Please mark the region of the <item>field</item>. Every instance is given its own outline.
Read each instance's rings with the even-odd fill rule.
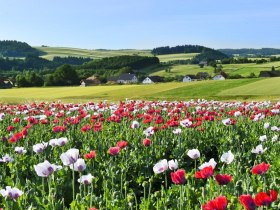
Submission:
[[[280,62],[268,62],[270,63],[260,64],[223,64],[223,71],[224,71],[229,74],[234,75],[239,74],[244,77],[248,76],[252,73],[253,73],[257,76],[259,75],[260,71],[270,71],[272,66],[274,66],[276,70],[280,70]],[[213,76],[214,74],[214,68],[210,66],[207,66],[203,68],[201,68],[197,65],[175,65],[171,66],[171,72],[166,72],[165,69],[158,69],[158,72],[156,69],[152,69],[151,74],[151,75],[155,75],[167,77],[173,77],[177,75],[181,75],[196,74],[199,72],[207,72],[211,75]]]
[[[116,103],[108,102],[68,103],[27,103],[15,105],[0,105],[1,154],[0,161],[1,178],[0,203],[2,209],[19,210],[25,209],[32,210],[42,209],[47,210],[117,210],[121,209],[158,210],[176,209],[181,210],[207,210],[280,209],[278,194],[280,185],[279,137],[280,127],[279,121],[280,113],[280,103],[265,102],[225,102],[200,100],[151,102],[140,99],[136,101],[129,100]],[[266,85],[263,79],[255,82]],[[181,92],[183,87],[178,87],[177,93]],[[213,91],[216,86],[209,83]],[[237,86],[229,81],[229,86]]]
[[[126,98],[133,99],[144,99],[155,100],[159,99],[176,100],[183,100],[193,98],[201,98],[227,100],[228,99],[234,100],[235,99],[272,99],[276,100],[280,98],[280,90],[279,86],[280,82],[280,78],[272,78],[268,79],[242,79],[236,80],[214,81],[211,80],[187,83],[164,83],[149,85],[121,85],[85,87],[62,87],[38,88],[2,89],[0,90],[1,96],[0,101],[3,103],[13,103],[37,101],[43,100],[52,101],[60,100],[65,101],[72,101],[76,102],[81,101],[87,101],[91,100],[95,101],[106,100],[114,101],[125,100]]]
[[[179,54],[174,54],[160,55],[156,56],[160,59],[160,62],[166,62],[176,60],[189,60],[193,58],[194,57],[200,53],[187,53],[185,54],[181,53]]]
[[[106,57],[110,57],[124,55],[133,55],[148,56],[152,56],[149,50],[101,50],[103,49],[97,50],[93,50],[76,48],[56,47],[35,47],[35,48],[44,52],[48,54],[41,56],[42,57],[47,59],[52,60],[54,56],[67,57],[67,56],[82,57],[88,57],[94,59],[98,59]]]

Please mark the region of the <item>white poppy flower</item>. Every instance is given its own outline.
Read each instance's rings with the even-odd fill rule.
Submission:
[[[147,137],[148,137],[154,134],[154,132],[153,127],[150,127],[143,131],[143,132],[146,136]]]
[[[162,159],[164,160],[159,161],[153,168],[154,173],[158,174],[163,172],[167,170],[168,168],[168,163],[166,159]]]
[[[193,124],[192,123],[189,119],[185,119],[185,120],[180,121],[180,125],[183,127],[189,127]]]
[[[182,132],[183,131],[179,128],[176,129],[172,132],[177,135],[181,134]]]
[[[6,154],[5,157],[4,155],[2,159],[0,159],[0,162],[6,162],[4,163],[12,162],[15,160],[11,157],[9,156],[11,155]]]
[[[140,126],[139,122],[135,121],[133,121],[131,127],[132,129],[136,129],[140,127]]]
[[[25,147],[15,147],[15,152],[18,154],[25,154],[27,151],[23,148]]]
[[[7,197],[14,200],[18,199],[23,193],[22,191],[17,188],[11,188],[10,186],[6,186],[6,190],[2,189],[1,188],[0,193],[3,197]]]
[[[56,171],[62,168],[63,167],[53,164],[49,163],[46,159],[43,163],[40,163],[36,165],[34,165],[34,168],[38,176],[43,177],[47,177],[55,171]]]
[[[231,152],[230,149],[228,152],[224,153],[221,157],[221,161],[226,163],[229,164],[234,160],[234,156]]]
[[[79,150],[74,148],[73,148],[71,149],[70,149],[66,152],[61,154],[60,159],[62,160],[63,164],[68,166],[75,163],[77,160],[79,156]]]
[[[270,130],[278,132],[280,131],[280,128],[276,127],[278,126],[274,126],[270,128],[272,129]]]
[[[260,142],[261,140],[262,142],[267,140],[267,136],[265,135],[261,136],[259,138]]]
[[[42,152],[47,148],[48,144],[49,143],[43,142],[38,144],[33,145],[33,151],[36,153],[41,153]]]
[[[264,128],[266,129],[270,127],[270,124],[268,123],[264,123]]]
[[[190,158],[195,159],[199,158],[200,157],[200,153],[199,150],[195,149],[190,149],[192,150],[189,150],[187,154]]]
[[[274,135],[272,138],[272,142],[276,142],[278,139],[278,135]]]
[[[202,164],[202,165],[197,168],[200,170],[201,170],[206,167],[210,166],[214,169],[215,168],[217,164],[215,160],[213,159],[215,158],[212,158],[208,161],[210,162],[206,162]]]
[[[176,170],[178,168],[178,164],[177,160],[170,160],[169,162],[168,160],[168,165],[170,170]]]
[[[74,166],[72,165],[68,166],[73,170],[74,169],[75,171],[79,171],[80,172],[85,170],[86,169],[86,165],[84,159],[80,158],[78,159],[77,160],[74,164]]]
[[[266,147],[264,150],[262,145],[258,145],[255,149],[252,149],[252,153],[259,154],[260,154],[264,153],[267,149]]]
[[[81,176],[78,180],[78,182],[83,184],[87,185],[92,183],[92,179],[94,178],[89,172],[89,174]]]

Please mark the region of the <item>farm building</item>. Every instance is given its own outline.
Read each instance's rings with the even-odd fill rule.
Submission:
[[[90,86],[97,85],[101,84],[100,80],[99,80],[94,76],[90,77],[86,78],[88,79],[82,80],[81,81],[81,85],[80,85],[81,87]]]
[[[208,65],[207,61],[201,61],[200,60],[199,65],[202,69],[203,67]]]
[[[108,78],[108,83],[117,83],[122,84],[137,83],[138,81],[138,80],[135,74],[128,73],[124,73],[126,74],[123,74],[117,77],[112,77]]]
[[[12,88],[14,85],[12,81],[8,79],[6,79],[0,78],[0,88],[3,89]]]
[[[221,75],[217,75],[213,77],[213,80],[226,80],[224,79],[226,78]]]
[[[162,82],[163,80],[163,78],[159,76],[148,76],[150,77],[146,77],[142,82],[144,84],[152,84],[158,82]]]
[[[194,75],[186,75],[185,77],[184,75],[183,82],[188,82],[197,81],[197,77]]]

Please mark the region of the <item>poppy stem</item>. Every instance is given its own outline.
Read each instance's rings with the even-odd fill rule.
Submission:
[[[167,172],[165,172],[165,188],[167,191]]]
[[[73,202],[75,199],[75,177],[74,166],[74,162],[73,164],[72,177],[72,183],[73,197]]]

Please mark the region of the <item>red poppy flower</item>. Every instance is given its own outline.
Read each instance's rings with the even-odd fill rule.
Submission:
[[[143,141],[143,145],[146,147],[150,146],[151,142],[151,140],[147,138],[146,137]]]
[[[267,164],[263,162],[260,164],[259,164],[252,168],[252,173],[254,174],[258,174],[262,175],[262,174],[266,173],[270,166],[270,164]]]
[[[272,202],[276,201],[278,196],[278,195],[277,191],[273,190],[270,190],[270,196],[272,200]]]
[[[118,147],[113,147],[109,148],[108,153],[113,156],[118,155],[121,149],[121,148],[117,146]]]
[[[185,171],[182,169],[180,169],[175,172],[171,172],[171,178],[173,183],[178,184],[184,184],[186,182],[185,175]]]
[[[91,159],[95,158],[96,154],[96,152],[94,151],[90,151],[90,153],[85,154],[84,157],[86,159]]]
[[[202,209],[205,210],[225,210],[227,207],[227,198],[224,196],[220,196],[215,199],[210,201],[202,206]]]
[[[250,196],[252,195],[241,195],[239,198],[240,202],[246,209],[247,210],[254,210],[256,209],[256,205],[254,199]]]
[[[215,178],[218,184],[221,185],[226,185],[230,182],[232,181],[232,176],[226,174],[222,175],[223,174],[217,174]]]
[[[82,133],[83,132],[86,132],[90,130],[91,129],[90,125],[86,124],[81,128]]]
[[[267,206],[272,203],[272,198],[264,192],[262,192],[258,193],[255,197],[255,202],[257,206]]]
[[[97,132],[102,130],[102,123],[100,122],[98,123],[93,125],[93,128],[94,132]]]
[[[119,141],[118,143],[117,141],[117,146],[121,148],[125,148],[128,144],[128,142],[126,141]]]
[[[209,167],[204,167],[202,170],[195,173],[195,178],[202,179],[206,179],[212,176],[213,174],[213,170],[212,166],[207,166]]]
[[[10,131],[14,131],[14,126],[11,126],[11,125],[7,127],[7,131],[12,132]]]
[[[60,132],[65,132],[66,131],[66,127],[64,126],[56,126],[54,127],[53,128],[53,132],[57,133]]]

